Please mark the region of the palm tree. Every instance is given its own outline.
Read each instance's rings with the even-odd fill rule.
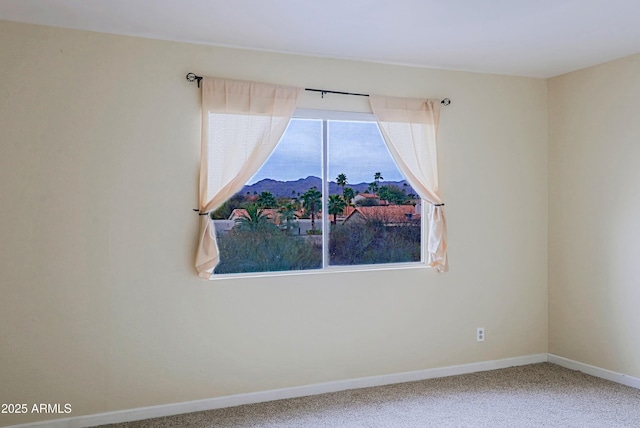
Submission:
[[[317,187],[313,187],[308,190],[301,196],[303,200],[303,205],[306,212],[308,212],[311,218],[311,226],[312,234],[315,230],[315,214],[320,210],[322,202],[321,203],[322,193],[315,188]]]
[[[280,208],[281,224],[283,223],[285,224],[285,228],[288,232],[293,228],[295,219],[295,208],[292,203],[288,203]]]
[[[343,193],[344,195],[344,190],[347,183],[347,178],[345,174],[344,173],[340,173],[337,177],[336,180],[336,184],[342,188]]]
[[[342,214],[347,204],[344,200],[340,195],[330,195],[328,202],[328,213],[334,217],[332,222],[334,225],[337,224],[337,215]]]
[[[236,225],[242,230],[247,230],[254,231],[259,229],[263,227],[270,222],[268,217],[263,211],[257,204],[252,204],[246,207],[246,214],[242,214],[240,217],[235,220]]]
[[[382,176],[381,172],[376,172],[374,175],[374,180],[376,183],[376,188],[379,188],[379,182],[384,179]]]
[[[355,196],[355,191],[351,188],[348,187],[343,189],[343,196],[344,202],[348,205],[352,205],[352,201]]]

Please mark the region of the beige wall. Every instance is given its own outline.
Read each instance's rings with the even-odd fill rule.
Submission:
[[[640,55],[624,59],[554,78],[549,81],[549,219],[549,347],[551,353],[632,376],[640,377],[640,255]]]
[[[237,50],[0,22],[0,306],[0,402],[71,403],[74,416],[367,376],[378,375],[547,352],[547,86],[544,80],[415,68]],[[193,266],[198,218],[195,214],[199,136],[199,97],[196,87],[183,78],[188,71],[224,77],[320,88],[413,97],[450,97],[454,103],[442,112],[440,131],[441,189],[447,205],[451,272],[442,276],[429,269],[314,274],[206,282],[196,278]],[[360,101],[329,96],[324,100],[306,94],[303,107],[361,109]],[[53,416],[1,416],[0,425],[21,423]],[[475,328],[486,327],[486,343],[475,342]]]

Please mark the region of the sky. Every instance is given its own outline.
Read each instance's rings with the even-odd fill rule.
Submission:
[[[349,183],[355,184],[374,181],[374,173],[381,172],[384,181],[400,181],[404,179],[393,161],[383,140],[376,123],[372,122],[360,122],[328,121],[328,177],[334,182],[338,174],[345,173]],[[282,181],[291,181],[310,176],[322,177],[322,120],[293,119],[275,150],[260,170],[246,184],[252,184],[266,178]]]

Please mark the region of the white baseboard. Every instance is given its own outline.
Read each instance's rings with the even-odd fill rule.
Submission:
[[[601,378],[638,389],[640,389],[640,378],[637,378],[605,369],[579,362],[552,354],[548,354],[548,362],[573,370],[579,371],[593,376]]]
[[[524,365],[547,362],[635,388],[640,389],[640,379],[551,354],[536,354],[532,355],[437,368],[408,372],[344,380],[287,388],[242,394],[200,400],[147,407],[31,423],[11,426],[5,428],[34,428],[38,427],[59,428],[83,428],[106,424],[126,422],[222,408],[327,393],[353,389],[371,387],[479,372]]]
[[[227,396],[193,401],[125,410],[17,425],[5,428],[34,428],[38,427],[57,428],[79,428],[92,427],[100,425],[133,421],[222,408],[248,404],[334,392],[352,389],[371,387],[464,374],[538,363],[547,362],[547,354],[536,354],[532,355],[438,368],[337,381],[287,388]]]

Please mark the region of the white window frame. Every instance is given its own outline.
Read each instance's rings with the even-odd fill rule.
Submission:
[[[330,266],[329,261],[329,232],[330,228],[328,216],[324,214],[328,208],[328,187],[329,181],[327,176],[328,168],[328,121],[372,122],[377,124],[376,117],[371,113],[329,110],[297,109],[291,119],[309,119],[322,121],[322,172],[321,176],[322,184],[322,253],[322,267],[318,269],[258,272],[243,272],[223,274],[212,274],[211,279],[232,279],[296,275],[320,274],[344,272],[372,271],[406,269],[431,269],[426,262],[426,253],[427,235],[425,201],[420,197],[421,205],[421,260],[417,262],[347,265],[338,265]],[[380,135],[381,141],[385,139]]]

